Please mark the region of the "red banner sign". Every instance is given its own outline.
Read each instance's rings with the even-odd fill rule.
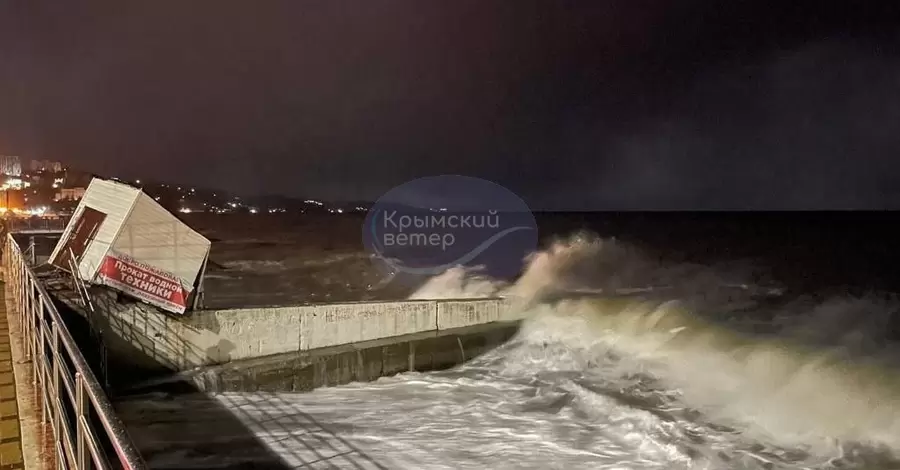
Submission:
[[[180,280],[173,275],[136,260],[126,255],[110,252],[105,257],[99,272],[100,279],[104,284],[133,296],[141,300],[174,313],[185,313],[188,292],[183,287]]]

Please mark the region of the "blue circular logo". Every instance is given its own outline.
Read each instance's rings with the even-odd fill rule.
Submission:
[[[525,257],[537,247],[538,233],[534,216],[523,200],[511,191],[495,183],[477,178],[453,175],[444,175],[417,179],[394,188],[379,199],[368,213],[363,228],[364,243],[377,263],[391,275],[432,276],[458,266],[482,268],[486,274],[500,278],[516,277],[522,269]]]

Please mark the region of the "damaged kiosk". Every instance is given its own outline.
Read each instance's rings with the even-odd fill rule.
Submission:
[[[184,223],[141,190],[119,182],[95,178],[91,182],[49,260],[50,264],[72,273],[74,277],[88,285],[103,285],[137,300],[176,314],[181,314],[202,304],[202,281],[210,250],[210,241]]]

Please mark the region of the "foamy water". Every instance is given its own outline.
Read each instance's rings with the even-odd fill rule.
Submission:
[[[449,371],[413,373],[299,394],[223,394],[215,397],[291,468],[406,468],[413,469],[510,468],[707,469],[900,468],[893,455],[900,447],[900,395],[893,342],[888,327],[897,304],[890,298],[791,299],[772,282],[764,283],[745,267],[668,266],[622,244],[582,236],[561,242],[534,256],[520,280],[511,286],[456,269],[427,283],[414,297],[421,298],[505,295],[518,300],[514,315],[524,319],[520,333],[506,345]],[[184,454],[157,452],[150,463],[157,467],[183,466]],[[155,406],[139,399],[127,406]],[[135,439],[147,441],[149,434],[138,431]],[[208,458],[198,468],[214,468]]]

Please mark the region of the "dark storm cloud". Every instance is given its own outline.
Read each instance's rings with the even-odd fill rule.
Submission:
[[[898,73],[891,3],[759,2],[660,1],[506,2],[337,1],[47,2],[9,0],[0,6],[0,152],[59,159],[105,174],[173,180],[251,192],[277,192],[348,199],[376,197],[392,186],[414,177],[451,172],[486,177],[512,187],[537,208],[801,208],[898,206],[900,199],[890,176],[898,174]]]
[[[599,149],[584,150],[585,155],[596,150],[600,156],[589,170],[582,166],[581,175],[561,185],[553,205],[562,205],[575,198],[586,198],[594,207],[671,209],[689,207],[716,209],[742,209],[756,207],[780,209],[832,208],[837,209],[900,208],[900,191],[897,187],[900,160],[900,62],[878,56],[872,49],[824,43],[792,50],[771,61],[709,73],[675,99],[670,109],[636,129],[621,133]]]

